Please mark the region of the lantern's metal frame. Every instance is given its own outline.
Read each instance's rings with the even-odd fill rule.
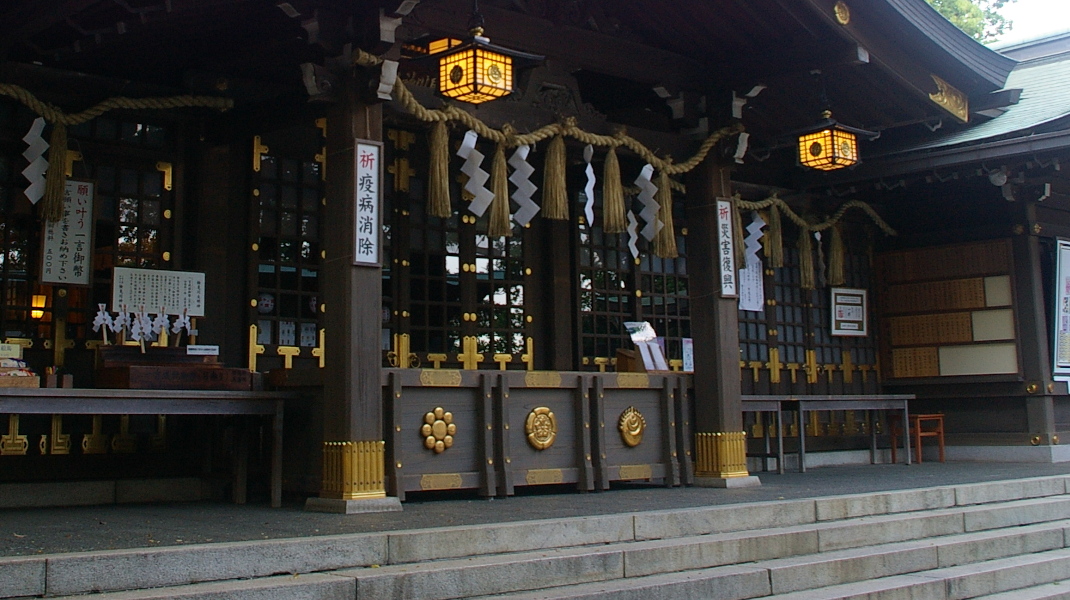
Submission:
[[[513,92],[516,68],[543,61],[544,56],[526,53],[491,44],[489,38],[484,36],[483,18],[478,8],[478,0],[473,0],[473,12],[469,22],[470,38],[464,41],[448,38],[432,42],[427,59],[435,59],[438,65],[439,93],[447,97],[473,104],[478,104],[506,96]]]
[[[844,125],[831,118],[831,111],[825,110],[822,115],[822,120],[810,127],[792,134],[797,138],[797,161],[802,166],[827,171],[853,166],[861,162],[858,147],[858,137],[870,141],[879,137],[879,133]]]

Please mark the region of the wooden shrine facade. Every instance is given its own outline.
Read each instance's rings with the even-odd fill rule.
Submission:
[[[282,475],[286,491],[340,503],[454,488],[508,496],[519,486],[558,484],[599,491],[623,480],[678,484],[749,477],[747,457],[771,432],[742,411],[741,396],[917,394],[919,407],[948,414],[948,436],[961,446],[1053,447],[1068,424],[1065,389],[1048,365],[1055,241],[1067,229],[1057,147],[947,159],[926,145],[1012,110],[1018,96],[1003,88],[1016,62],[970,41],[921,1],[745,0],[680,3],[670,12],[658,1],[485,1],[481,9],[493,43],[543,58],[518,67],[512,96],[476,106],[441,99],[426,62],[433,42],[464,36],[471,6],[462,0],[249,3],[146,0],[122,6],[104,2],[17,3],[0,11],[4,53],[0,69],[0,332],[35,371],[72,374],[75,388],[99,387],[97,359],[106,339],[93,325],[102,303],[110,313],[115,268],[204,273],[205,311],[192,327],[197,345],[219,346],[215,367],[250,371],[249,389],[288,389]],[[204,427],[239,445],[242,429],[225,420],[176,416],[169,421],[167,445],[152,444],[157,422],[118,416],[68,418],[62,434],[142,436],[100,457],[0,450],[0,481],[195,475],[227,463],[203,444]],[[95,188],[87,281],[59,284],[45,279],[47,198],[33,202],[34,162],[51,158],[44,146],[60,149],[48,171]],[[792,133],[818,120],[820,90],[840,121],[882,133],[877,142],[861,142],[862,166],[823,174],[798,167]],[[859,414],[810,412],[811,450],[858,450],[869,444]],[[667,368],[636,373],[626,322],[646,322],[656,331]],[[43,416],[9,420],[8,437],[55,435]],[[852,331],[837,324],[834,287],[858,297]],[[264,447],[252,466],[266,476],[270,462]],[[159,43],[180,49],[163,62]],[[998,170],[1011,190],[988,180]]]

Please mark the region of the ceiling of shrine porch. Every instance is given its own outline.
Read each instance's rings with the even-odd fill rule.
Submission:
[[[841,25],[829,0],[484,0],[479,3],[488,35],[495,44],[547,56],[544,72],[573,77],[584,101],[611,120],[660,131],[680,131],[695,127],[703,103],[717,121],[729,119],[733,93],[741,96],[761,85],[766,87],[744,105],[742,115],[756,151],[770,151],[790,143],[789,132],[817,121],[824,106],[820,98],[823,87],[837,121],[895,136],[924,132],[923,124],[958,125],[948,112],[928,99],[937,87],[930,75],[939,75],[981,107],[998,88],[1013,62],[976,45],[918,0],[853,0],[849,23]],[[58,80],[41,75],[51,69],[107,78],[108,86],[85,77],[82,98],[175,92],[216,93],[234,97],[238,103],[290,97],[303,102],[301,64],[327,65],[349,43],[382,54],[397,49],[380,39],[379,12],[400,17],[397,44],[466,33],[472,0],[421,0],[404,15],[395,14],[403,0],[10,0],[0,5],[0,76],[7,81],[32,79],[56,89]],[[79,86],[79,79],[67,77],[64,86]],[[811,72],[821,70],[820,82]]]

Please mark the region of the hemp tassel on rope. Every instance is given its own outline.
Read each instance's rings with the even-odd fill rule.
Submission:
[[[614,147],[610,147],[606,155],[603,179],[603,229],[605,233],[610,234],[624,233],[627,229],[626,211],[618,158]]]
[[[829,248],[828,271],[828,281],[830,286],[842,286],[845,282],[845,247],[843,242],[842,233],[838,224],[831,226]]]
[[[512,237],[512,230],[510,223],[510,210],[506,161],[503,145],[497,144],[492,163],[490,183],[494,197],[491,204],[488,228],[488,237]]]
[[[658,218],[664,225],[657,233],[654,240],[654,253],[661,258],[674,258],[678,257],[673,219],[671,182],[668,173],[663,169],[658,173],[657,191],[654,198],[660,206]]]
[[[430,151],[430,167],[427,211],[430,216],[442,218],[448,218],[452,215],[452,211],[449,188],[449,134],[445,121],[435,121],[431,130],[429,139]]]
[[[783,267],[783,233],[780,210],[778,206],[774,202],[770,207],[768,223],[763,240],[763,250],[768,263],[769,268],[778,268]]]
[[[804,227],[800,229],[798,241],[800,280],[800,288],[811,290],[815,288],[815,276],[813,255],[811,237],[812,233],[808,227]]]
[[[563,136],[557,135],[549,142],[545,161],[543,187],[543,200],[542,211],[545,218],[556,220],[568,220],[568,197],[566,185],[566,148]]]
[[[66,158],[68,145],[66,125],[57,121],[52,124],[53,128],[50,139],[49,164],[46,174],[45,188],[41,211],[43,218],[48,222],[59,222],[63,216],[66,181]]]

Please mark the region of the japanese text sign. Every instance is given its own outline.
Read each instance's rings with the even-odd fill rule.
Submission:
[[[382,171],[381,160],[381,144],[369,142],[358,142],[356,146],[354,234],[353,264],[379,266],[380,262],[380,227],[381,175]]]
[[[94,196],[94,183],[85,181],[67,180],[65,189],[62,218],[58,221],[45,223],[43,254],[41,264],[41,283],[48,283],[74,285],[89,285],[91,267],[92,235],[94,220],[93,204]]]
[[[732,214],[734,209],[730,200],[717,199],[717,243],[716,255],[719,266],[721,293],[722,297],[733,297],[737,295],[737,275],[734,250],[734,236]]]

